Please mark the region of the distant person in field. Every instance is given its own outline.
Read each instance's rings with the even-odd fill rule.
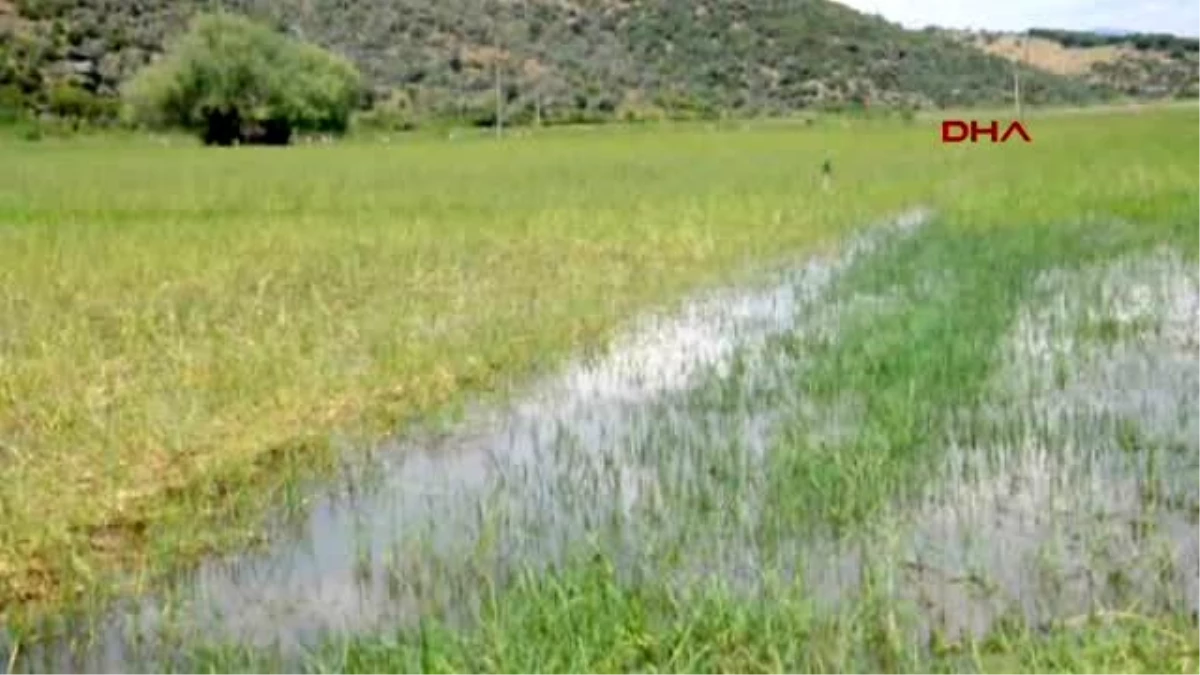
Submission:
[[[822,184],[824,189],[828,191],[831,187],[832,175],[832,161],[830,158],[826,158],[822,165]]]

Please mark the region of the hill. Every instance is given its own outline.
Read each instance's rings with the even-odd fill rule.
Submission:
[[[1019,58],[1040,69],[1080,79],[1098,87],[1118,92],[1123,95],[1145,98],[1193,98],[1200,94],[1200,57],[1200,43],[1197,39],[1160,34],[1069,31],[1048,29],[1031,29],[1028,36],[1008,34],[960,34],[960,39],[989,53],[1006,58]]]
[[[801,108],[871,105],[918,107],[953,106],[1003,102],[1010,96],[1011,62],[937,30],[912,31],[827,0],[225,0],[220,6],[264,20],[281,29],[351,57],[373,83],[374,98],[386,97],[395,115],[409,118],[454,117],[470,123],[490,124],[494,116],[498,71],[506,118],[517,122],[535,117],[558,121],[664,114],[770,113]],[[216,7],[208,0],[0,0],[0,88],[10,102],[18,98],[39,108],[73,110],[81,90],[102,100],[113,97],[123,81],[155,56],[195,11]],[[1024,96],[1030,103],[1088,102],[1108,93],[1105,83],[1026,67]]]

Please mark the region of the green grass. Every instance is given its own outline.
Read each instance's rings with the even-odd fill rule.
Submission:
[[[356,673],[397,672],[969,672],[1131,672],[1186,673],[1198,669],[1197,628],[1189,619],[1150,620],[1134,615],[1075,617],[1048,631],[1033,631],[1017,626],[1000,628],[985,641],[930,646],[906,644],[896,630],[895,617],[882,602],[864,599],[855,611],[832,617],[815,615],[810,604],[795,592],[784,591],[767,602],[749,602],[714,585],[683,597],[650,585],[634,588],[621,584],[603,564],[582,564],[570,574],[526,582],[482,610],[483,628],[466,634],[434,624],[397,636],[352,640],[312,654],[305,660],[307,672]],[[200,652],[184,669],[188,672],[288,672],[289,664],[259,652],[231,649]]]
[[[550,134],[524,139],[220,151],[129,141],[0,145],[0,346],[0,610],[12,617],[43,605],[111,591],[118,571],[152,579],[209,551],[253,540],[257,515],[331,455],[332,432],[375,437],[474,395],[497,392],[577,350],[601,344],[621,319],[702,285],[727,282],[754,268],[833,244],[853,229],[919,204],[935,208],[939,221],[841,280],[833,297],[900,289],[897,311],[848,320],[835,341],[775,345],[816,356],[796,387],[822,401],[852,393],[868,415],[850,445],[813,446],[797,416],[773,454],[763,538],[810,523],[869,529],[902,497],[937,475],[939,428],[984,398],[998,344],[1040,273],[1167,243],[1193,256],[1197,246],[1197,132],[1195,111],[1173,111],[1034,119],[1035,145],[942,147],[935,126],[868,121],[710,131],[695,128]],[[784,585],[765,603],[717,586],[676,591],[624,582],[587,552],[576,565],[504,588],[465,631],[435,622],[414,633],[348,639],[311,655],[314,670],[911,670],[915,669],[1196,670],[1196,624],[1174,614],[1060,627],[1045,634],[1023,626],[999,630],[987,641],[933,645],[914,641],[902,610],[871,582],[861,586],[849,608],[818,612],[803,585]],[[216,650],[194,662],[204,669],[270,667],[270,654]],[[819,190],[818,169],[825,156],[834,157],[835,189]]]
[[[976,399],[990,369],[992,355],[1036,271],[1036,255],[1054,255],[1031,238],[964,233],[943,224],[939,236],[906,243],[884,259],[845,280],[846,293],[883,294],[896,287],[901,291],[887,300],[901,309],[855,316],[833,341],[822,340],[811,349],[816,366],[794,386],[805,388],[814,398],[828,400],[853,392],[861,400],[862,418],[853,438],[846,443],[807,443],[799,438],[793,451],[775,454],[776,465],[772,472],[774,503],[779,513],[813,513],[840,526],[861,521],[888,504],[889,497],[930,471],[930,459],[940,459],[941,416]],[[924,287],[918,282],[932,271],[944,281]],[[792,433],[803,437],[808,420]],[[1062,239],[1069,241],[1073,232],[1067,231]]]
[[[798,534],[817,542],[824,526],[834,525],[850,541],[865,544],[867,564],[838,607],[829,609],[816,600],[822,589],[799,581],[773,580],[767,563],[765,588],[749,594],[726,585],[720,572],[707,582],[676,586],[669,581],[690,557],[720,558],[719,549],[693,539],[697,533],[720,531],[725,514],[681,498],[665,519],[683,525],[681,530],[658,529],[658,551],[632,564],[642,573],[618,573],[610,544],[583,545],[566,565],[548,574],[532,572],[498,593],[484,591],[482,607],[466,630],[434,619],[416,629],[335,640],[298,661],[307,670],[328,672],[1192,672],[1198,667],[1197,624],[1186,611],[1147,607],[1147,597],[1126,598],[1120,608],[1065,616],[1038,625],[1003,613],[984,637],[921,631],[919,604],[895,596],[897,564],[907,557],[885,533],[906,532],[924,516],[905,515],[923,488],[936,484],[946,451],[945,428],[966,422],[960,432],[986,446],[1029,431],[1014,410],[990,425],[981,416],[962,415],[964,408],[1013,404],[997,398],[992,375],[1006,368],[1001,345],[1025,305],[1040,301],[1035,282],[1042,273],[1077,270],[1163,245],[1180,250],[1195,264],[1190,230],[1169,225],[1080,222],[1060,224],[1039,234],[1020,226],[978,230],[960,222],[939,219],[911,240],[902,241],[851,269],[828,299],[845,320],[832,339],[800,344],[790,335],[770,348],[811,359],[784,388],[830,405],[850,394],[864,402],[850,442],[818,446],[803,440],[821,414],[790,417],[766,467],[766,504],[757,517],[758,531],[723,534],[750,537],[746,546],[776,552]],[[734,448],[708,447],[706,477],[683,479],[667,470],[667,456],[684,447],[668,428],[645,432],[664,492],[677,497],[697,484],[710,502],[729,504],[754,499],[755,479]],[[287,670],[296,664],[262,651],[214,648],[194,654],[187,668],[246,671]],[[773,405],[736,373],[701,387],[693,402],[702,410],[746,414],[738,393],[749,392],[754,405]],[[1063,525],[1086,535],[1097,552],[1089,566],[1104,575],[1106,533],[1091,530],[1085,495]],[[900,289],[887,297],[893,311],[850,311],[855,296]],[[1051,471],[1096,476],[1067,456]],[[951,501],[980,488],[966,482],[942,489]],[[1091,335],[1085,323],[1076,337],[1110,346],[1113,338]],[[816,567],[838,565],[837,554],[803,561]],[[1143,336],[1154,328],[1141,318],[1126,329]],[[1041,429],[1032,435],[1048,444],[1063,438]],[[1110,440],[1123,447],[1122,424]],[[1051,536],[1047,552],[1067,540]],[[981,589],[993,584],[984,574],[979,572]],[[448,576],[443,584],[471,583]],[[1178,592],[1169,580],[1160,592]],[[1009,464],[1023,456],[1011,451]]]
[[[333,429],[379,433],[446,405],[458,392],[490,390],[587,344],[598,344],[615,321],[700,283],[722,279],[756,261],[827,242],[848,229],[929,197],[932,185],[914,166],[950,173],[985,158],[944,152],[919,131],[874,130],[877,141],[859,141],[849,129],[712,134],[694,130],[660,134],[573,133],[497,144],[488,140],[216,152],[195,147],[160,147],[149,142],[7,143],[0,175],[0,309],[6,316],[0,364],[0,486],[0,605],[5,609],[89,587],[111,567],[150,569],[162,560],[187,559],[246,533],[228,525],[231,513],[253,513],[278,490],[275,469],[298,449],[307,465]],[[820,161],[831,152],[838,159],[839,189],[830,195],[813,189]]]

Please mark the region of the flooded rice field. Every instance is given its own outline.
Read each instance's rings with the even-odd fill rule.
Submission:
[[[209,560],[161,593],[122,601],[96,615],[53,622],[38,640],[25,642],[12,660],[18,671],[149,670],[169,666],[194,644],[237,645],[297,654],[331,636],[385,630],[431,616],[467,626],[482,600],[518,576],[565,564],[583,552],[602,551],[625,581],[687,587],[714,579],[748,595],[770,594],[774,583],[798,584],[829,611],[862,597],[864,586],[913,610],[918,633],[981,636],[999,621],[1015,615],[1035,625],[1134,602],[1145,610],[1196,612],[1198,564],[1198,283],[1196,266],[1166,249],[1038,272],[1001,334],[985,335],[993,361],[973,395],[946,403],[913,385],[910,410],[938,409],[938,415],[897,412],[881,394],[899,366],[882,358],[879,372],[825,388],[831,361],[850,358],[835,346],[929,310],[954,312],[954,266],[864,284],[872,267],[925,236],[931,214],[916,210],[750,288],[709,293],[684,304],[679,313],[637,320],[602,356],[577,362],[520,394],[505,408],[474,408],[452,429],[415,431],[380,448],[348,452],[341,476],[308,492],[303,519],[283,529],[267,549]],[[906,443],[923,448],[909,475],[871,464]],[[787,450],[830,460],[791,465],[777,458]],[[900,323],[915,342],[928,323]],[[0,643],[0,656],[17,644],[11,635]],[[935,353],[921,368],[938,368]]]
[[[1197,422],[1197,269],[1167,250],[1143,257],[1122,259],[1080,271],[1050,271],[1036,280],[1033,301],[1020,310],[1013,330],[1001,343],[999,364],[981,411],[991,433],[982,438],[951,427],[942,477],[914,510],[897,559],[903,561],[902,589],[950,631],[982,634],[996,618],[1012,611],[1038,625],[1104,608],[1139,606],[1145,611],[1197,611],[1198,429]]]

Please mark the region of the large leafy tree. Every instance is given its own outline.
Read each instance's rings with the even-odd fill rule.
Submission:
[[[185,33],[160,60],[146,67],[127,86],[124,93],[138,119],[152,125],[181,127],[201,133],[206,142],[225,145],[240,142],[288,143],[293,131],[317,131],[337,133],[345,131],[361,90],[361,77],[350,61],[316,46],[301,42],[241,16],[222,12],[196,16]]]

